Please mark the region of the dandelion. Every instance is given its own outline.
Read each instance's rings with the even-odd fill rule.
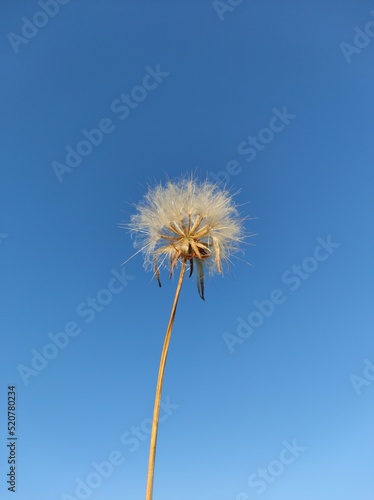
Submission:
[[[208,181],[199,182],[191,176],[175,182],[168,181],[165,187],[161,184],[149,189],[143,200],[136,207],[137,213],[131,216],[130,224],[125,225],[135,237],[134,245],[144,256],[144,264],[147,269],[152,269],[160,287],[161,285],[161,269],[168,266],[170,278],[180,266],[179,277],[161,355],[154,407],[150,446],[146,493],[146,500],[152,500],[154,470],[159,414],[164,371],[171,334],[180,293],[187,265],[190,278],[196,269],[197,290],[201,298],[205,301],[204,280],[205,270],[209,273],[223,274],[223,263],[228,262],[231,255],[238,251],[243,238],[243,221],[233,201],[233,196],[227,191]]]

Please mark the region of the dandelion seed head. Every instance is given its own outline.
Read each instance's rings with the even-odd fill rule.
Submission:
[[[232,194],[207,180],[200,182],[192,177],[188,177],[173,182],[169,181],[164,185],[160,184],[150,188],[139,204],[135,205],[138,212],[131,216],[130,223],[126,225],[134,237],[134,246],[143,253],[145,267],[153,269],[157,277],[161,266],[169,266],[171,276],[177,264],[182,260],[189,261],[192,269],[194,261],[199,263],[198,269],[205,268],[211,273],[215,272],[222,274],[222,263],[227,262],[231,255],[237,252],[243,239],[243,221],[234,203]],[[202,280],[203,276],[197,277]]]

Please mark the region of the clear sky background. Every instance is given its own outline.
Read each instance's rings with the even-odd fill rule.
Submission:
[[[0,242],[1,290],[0,486],[2,498],[7,496],[6,398],[9,383],[17,386],[17,494],[19,500],[119,500],[144,498],[148,450],[148,433],[161,348],[176,283],[164,273],[162,289],[143,268],[140,254],[122,266],[134,251],[129,235],[117,226],[134,212],[132,205],[146,193],[147,185],[190,172],[228,184],[244,214],[256,218],[245,223],[248,232],[256,233],[242,260],[235,260],[225,274],[206,281],[206,302],[199,298],[193,280],[185,280],[166,366],[154,488],[154,500],[373,500],[374,411],[373,283],[373,155],[374,1],[338,0],[237,1],[217,3],[201,0],[115,1],[81,0],[47,5],[45,15],[40,2],[3,0],[0,7],[2,123],[1,127]],[[265,317],[253,303],[278,298]],[[106,133],[90,135],[95,146],[81,140],[100,125]],[[66,159],[68,147],[86,156]],[[132,92],[128,107],[119,100]]]

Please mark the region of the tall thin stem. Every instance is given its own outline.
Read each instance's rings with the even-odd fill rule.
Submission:
[[[166,332],[160,360],[159,370],[156,389],[151,435],[148,468],[146,494],[146,500],[152,500],[153,492],[153,484],[155,461],[159,415],[160,410],[161,396],[164,372],[170,339],[176,311],[179,297],[182,285],[186,267],[186,261],[184,258],[181,263],[181,269],[170,316]]]

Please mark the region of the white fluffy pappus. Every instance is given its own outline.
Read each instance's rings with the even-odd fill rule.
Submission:
[[[210,272],[222,274],[222,262],[227,262],[232,255],[237,252],[244,239],[243,228],[244,219],[240,215],[234,203],[232,194],[207,180],[200,182],[191,176],[173,182],[169,180],[164,186],[160,184],[150,188],[140,203],[135,205],[138,212],[131,216],[130,223],[122,225],[134,236],[134,247],[144,254],[144,267],[153,269],[160,286],[160,268],[166,265],[170,268],[171,277],[178,262],[189,262],[191,277],[195,264],[197,271],[197,285],[200,296],[204,300],[204,267]]]

